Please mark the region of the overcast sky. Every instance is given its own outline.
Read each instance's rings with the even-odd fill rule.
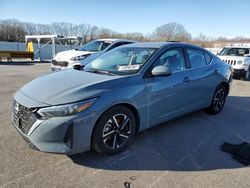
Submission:
[[[230,38],[240,36],[250,37],[250,26],[249,22],[250,16],[250,0],[157,0],[86,0],[25,0],[0,0],[0,19],[8,19],[15,18],[21,21],[39,23],[66,22],[70,22],[78,24],[83,23],[104,27],[120,32],[140,32],[146,34],[151,32],[157,27],[165,23],[176,22],[182,24],[194,37],[202,33],[211,37],[217,37],[221,36]]]

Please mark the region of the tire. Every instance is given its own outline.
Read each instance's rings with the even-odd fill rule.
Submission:
[[[249,79],[250,81],[250,65],[249,67],[245,74],[244,80],[248,81]]]
[[[206,110],[208,113],[213,114],[218,114],[223,108],[226,100],[227,94],[227,92],[224,86],[223,85],[219,85],[216,89],[214,93],[213,98],[211,102],[211,104]]]
[[[103,114],[98,121],[93,131],[92,138],[92,148],[100,154],[105,155],[112,155],[118,153],[122,151],[129,145],[133,138],[135,133],[136,125],[136,121],[135,117],[133,113],[130,109],[126,107],[121,105],[118,105],[111,108],[105,112]]]

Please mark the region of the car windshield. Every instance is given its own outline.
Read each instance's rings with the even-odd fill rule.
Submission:
[[[96,52],[101,51],[108,47],[112,42],[110,41],[93,41],[89,43],[88,43],[80,48],[79,50],[82,51],[87,51]]]
[[[122,75],[131,74],[138,72],[155,50],[155,49],[150,48],[126,47],[121,47],[123,48],[118,48],[110,51],[102,55],[96,59],[86,65],[84,69],[86,71],[104,71],[118,75]]]
[[[223,48],[219,54],[220,55],[236,56],[240,56],[249,55],[250,48],[235,48],[231,47],[233,48]]]

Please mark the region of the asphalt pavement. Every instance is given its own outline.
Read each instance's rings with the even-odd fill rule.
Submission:
[[[237,80],[234,80],[231,92],[228,97],[223,111],[217,115],[209,115],[203,111],[199,111],[171,121],[142,132],[137,135],[129,148],[118,155],[106,157],[97,154],[91,151],[81,154],[70,156],[44,153],[30,149],[12,125],[11,120],[11,100],[15,91],[29,81],[38,76],[48,73],[50,70],[50,64],[31,64],[25,65],[26,64],[15,65],[0,65],[0,183],[0,187],[88,187],[92,188],[97,187],[112,187],[116,188],[123,187],[131,188],[138,187],[208,187],[250,187],[250,168],[244,166],[240,163],[232,159],[230,155],[221,151],[220,147],[225,141],[237,144],[245,141],[250,143],[250,82]]]

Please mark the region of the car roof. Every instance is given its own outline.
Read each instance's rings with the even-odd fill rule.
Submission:
[[[250,46],[226,46],[223,48],[250,48]]]
[[[135,47],[150,48],[160,48],[164,46],[171,45],[185,46],[192,47],[200,48],[200,47],[195,45],[179,42],[138,42],[136,43],[124,45],[125,48],[125,46],[128,47]]]
[[[123,46],[130,47],[135,47],[150,48],[160,48],[165,45],[169,43],[166,42],[136,42],[138,43],[128,44]]]
[[[136,42],[131,40],[125,39],[111,38],[105,38],[103,39],[98,39],[95,41],[103,41],[116,42]]]

